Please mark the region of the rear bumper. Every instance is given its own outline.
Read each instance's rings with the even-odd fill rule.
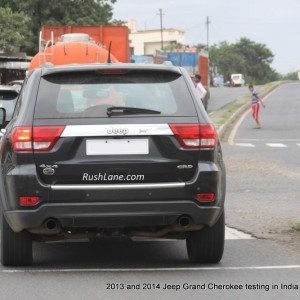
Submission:
[[[36,173],[36,167],[32,165],[27,165],[11,170],[3,180],[0,175],[0,197],[4,214],[10,226],[16,233],[25,229],[38,228],[49,218],[57,219],[64,228],[117,228],[173,225],[180,216],[185,215],[189,216],[195,224],[213,226],[217,220],[223,209],[225,196],[225,173],[214,163],[199,162],[196,177],[190,182],[181,183],[106,185],[46,185],[41,183]],[[20,195],[39,195],[41,200],[40,206],[27,208],[18,205],[18,199]],[[215,202],[202,205],[194,200],[194,195],[199,192],[213,192],[217,195]]]
[[[182,201],[158,201],[136,202],[116,202],[86,203],[59,203],[45,204],[34,210],[19,210],[5,211],[4,214],[9,225],[15,232],[19,232],[25,229],[40,227],[48,218],[54,218],[58,220],[64,228],[118,228],[169,225],[174,224],[178,218],[183,215],[189,216],[195,224],[201,224],[211,226],[215,224],[220,214],[222,213],[223,207],[215,206],[200,206],[193,201],[184,200]]]

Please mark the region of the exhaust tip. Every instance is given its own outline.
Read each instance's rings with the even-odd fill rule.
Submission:
[[[185,227],[189,226],[191,221],[189,217],[185,216],[181,216],[183,217],[180,217],[178,222],[180,226]]]
[[[46,225],[45,223],[47,229],[49,230],[53,230],[57,228],[58,228],[58,223],[57,221],[53,219],[50,219],[46,221]]]

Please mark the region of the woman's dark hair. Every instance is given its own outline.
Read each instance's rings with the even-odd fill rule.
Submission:
[[[248,87],[250,88],[248,89],[253,88],[254,88],[252,84],[251,83]]]

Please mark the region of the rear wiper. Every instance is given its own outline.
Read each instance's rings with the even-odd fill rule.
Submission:
[[[107,108],[107,114],[109,117],[114,114],[115,115],[134,114],[161,114],[161,112],[159,111],[149,109],[141,108],[130,107],[122,106],[113,106]]]

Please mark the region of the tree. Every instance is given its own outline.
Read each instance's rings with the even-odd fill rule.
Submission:
[[[117,0],[59,0],[61,1],[53,0],[0,0],[0,6],[11,8],[14,12],[22,12],[29,17],[30,17],[31,23],[27,30],[33,33],[31,43],[23,44],[23,48],[33,55],[37,51],[38,43],[38,33],[43,25],[88,25],[109,24],[113,14],[112,10],[113,10],[112,4],[114,4]]]
[[[247,38],[242,38],[235,43],[222,42],[216,45],[211,46],[209,51],[211,64],[218,67],[218,71],[223,74],[226,80],[230,80],[230,75],[234,73],[240,73],[246,75],[246,82],[255,84],[268,82],[279,79],[279,74],[270,66],[273,60],[274,56],[271,50],[266,47],[266,45],[254,42]]]
[[[245,67],[246,63],[245,59],[241,54],[236,52],[233,45],[226,42],[222,42],[218,45],[214,45],[210,47],[209,56],[210,54],[210,64],[218,67],[218,73],[223,74],[226,81],[230,79],[230,75],[234,73],[238,73],[245,74],[247,69]]]
[[[199,51],[203,50],[207,51],[207,45],[205,44],[200,43],[194,46],[198,49],[196,50]]]
[[[183,47],[183,45],[175,41],[172,41],[172,42],[164,47],[164,51],[171,52],[176,51],[174,50],[182,49]]]
[[[283,75],[282,78],[284,80],[299,80],[298,76],[298,72],[290,72],[288,73]]]
[[[28,35],[27,28],[29,23],[29,19],[21,12],[13,12],[10,8],[6,7],[0,7],[0,49],[8,54],[12,54],[19,51],[19,47],[24,43],[24,41]]]
[[[120,26],[125,26],[127,22],[123,20],[115,19],[113,19],[110,23],[111,25]]]
[[[254,42],[247,38],[241,38],[234,46],[237,53],[241,54],[244,58],[246,62],[246,67],[245,65],[246,72],[245,74],[251,79],[253,83],[262,83],[278,79],[279,75],[270,66],[273,61],[274,55],[271,50],[267,48],[264,44]]]

